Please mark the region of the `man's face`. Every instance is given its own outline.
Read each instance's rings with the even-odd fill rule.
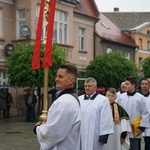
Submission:
[[[142,80],[141,83],[140,87],[141,85],[141,90],[146,91],[150,90],[149,89],[149,82],[147,80]]]
[[[75,81],[75,77],[71,74],[66,72],[66,69],[62,69],[60,68],[57,72],[57,74],[55,80],[56,84],[56,88],[59,90],[64,90],[70,88],[72,88]]]
[[[121,90],[122,92],[126,92],[127,90],[126,84],[125,83],[121,85]]]
[[[97,87],[95,86],[93,82],[88,82],[84,84],[85,92],[87,95],[91,95],[95,92],[96,92]]]
[[[126,87],[127,92],[131,93],[135,91],[135,84],[131,84],[130,81],[127,80],[125,81]]]

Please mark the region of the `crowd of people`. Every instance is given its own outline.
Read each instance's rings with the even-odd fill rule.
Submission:
[[[0,119],[7,118],[11,117],[10,116],[10,108],[13,103],[13,99],[11,93],[9,92],[9,88],[2,88],[4,89],[0,89]]]
[[[76,82],[78,76],[78,72],[77,68],[73,65],[69,64],[64,64],[59,67],[55,80],[56,82],[56,89],[55,96],[53,102],[48,111],[47,119],[45,125],[41,121],[37,122],[33,130],[36,135],[42,150],[110,150],[140,150],[141,148],[140,141],[142,137],[144,137],[145,145],[145,150],[150,150],[150,90],[150,81],[147,79],[142,79],[139,92],[136,89],[137,85],[137,81],[136,77],[132,76],[125,77],[125,78],[121,86],[120,92],[116,92],[115,88],[111,87],[108,89],[105,96],[98,93],[97,90],[97,81],[92,77],[87,78],[84,83],[84,88],[85,94],[83,94],[78,97],[74,90],[74,86]]]

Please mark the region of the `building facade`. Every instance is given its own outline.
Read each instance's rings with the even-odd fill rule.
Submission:
[[[55,14],[54,25],[53,40],[61,46],[67,53],[68,62],[76,64],[79,70],[80,74],[76,85],[77,87],[82,84],[85,77],[85,68],[94,57],[94,32],[95,24],[99,19],[99,12],[95,3],[93,0],[85,1],[87,0],[57,0]],[[9,56],[15,49],[16,45],[20,43],[24,44],[29,43],[35,43],[37,24],[39,16],[40,4],[41,0],[0,0],[0,82],[1,88],[9,87],[13,97],[14,103],[11,108],[11,116],[23,113],[24,106],[23,95],[23,89],[10,87],[8,81],[7,75],[5,69],[6,60]],[[44,18],[43,19],[43,25],[41,41],[42,39],[43,41],[46,35],[46,30]]]
[[[100,20],[96,23],[95,32],[95,56],[103,55],[105,53],[109,53],[113,51],[114,52],[120,52],[124,57],[133,62],[135,62],[135,51],[137,46],[133,40],[124,33],[110,20],[102,13],[100,13]]]
[[[149,44],[150,42],[149,36],[150,18],[150,12],[119,12],[114,11],[116,12],[104,12],[103,14],[108,18],[116,25],[120,28],[120,30],[126,34],[133,39],[138,47],[136,50],[135,57],[135,62],[138,69],[139,67],[139,75],[141,76],[143,75],[142,64],[142,63],[145,58],[150,56]]]

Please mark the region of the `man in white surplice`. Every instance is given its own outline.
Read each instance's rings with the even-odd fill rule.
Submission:
[[[136,77],[132,76],[127,76],[125,79],[125,83],[127,88],[127,92],[121,94],[119,99],[117,99],[117,103],[118,103],[126,110],[129,115],[130,119],[130,124],[135,128],[132,128],[132,133],[129,134],[130,140],[130,150],[140,150],[140,140],[142,136],[142,131],[143,133],[145,129],[149,127],[149,114],[147,104],[145,99],[143,95],[142,95],[136,91],[137,81]],[[137,130],[133,125],[133,121],[138,118],[141,116],[140,125],[139,123]]]
[[[57,72],[56,79],[55,78],[56,83],[56,87],[59,91],[57,98],[53,103],[48,112],[48,114],[46,124],[41,124],[41,122],[37,123],[34,129],[34,132],[37,136],[37,138],[41,147],[41,150],[80,150],[80,140],[81,142],[80,135],[80,123],[81,125],[80,118],[80,106],[78,98],[73,89],[75,83],[78,75],[78,72],[76,67],[72,65],[68,64],[63,64],[65,65],[61,65],[61,66]]]
[[[107,142],[108,136],[113,133],[113,121],[112,114],[110,106],[109,101],[105,96],[101,95],[96,92],[97,86],[97,81],[93,78],[89,77],[91,78],[87,78],[84,83],[85,91],[86,94],[84,95],[79,96],[79,98],[81,106],[81,126],[82,146],[82,150],[103,150],[105,149],[105,145]]]

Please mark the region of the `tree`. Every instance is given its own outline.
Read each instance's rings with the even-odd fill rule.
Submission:
[[[10,85],[16,87],[35,87],[40,86],[38,87],[43,87],[44,83],[44,68],[42,67],[38,70],[32,70],[31,68],[31,64],[32,56],[34,45],[32,44],[28,44],[22,45],[24,44],[19,44],[16,48],[16,49],[8,59],[7,61],[6,68]],[[49,87],[51,87],[55,85],[55,79],[56,73],[59,67],[62,63],[66,63],[66,54],[64,50],[56,44],[54,42],[53,47],[53,65],[49,70]],[[44,53],[44,45],[42,45],[41,48],[41,63],[42,65],[42,60]]]
[[[146,57],[148,58],[145,58],[142,64],[143,71],[144,73],[144,77],[146,78],[150,78],[150,57]]]
[[[124,78],[127,76],[132,76],[130,75],[137,76],[137,71],[138,71],[135,64],[129,60],[124,57],[120,52],[112,52],[110,53],[106,53],[102,56],[100,56],[96,57],[96,59],[90,62],[91,63],[87,66],[86,71],[87,77],[93,77],[97,80],[98,84],[99,87],[103,87],[107,88],[111,87],[118,88],[120,87],[121,82],[123,82]]]
[[[26,45],[21,44],[17,46],[16,49],[7,60],[6,68],[10,85],[16,87],[30,87],[34,88],[37,87],[37,95],[39,98],[38,108],[37,112],[38,114],[40,113],[41,97],[41,87],[43,87],[44,83],[44,69],[42,66],[40,69],[36,70],[32,70],[31,68],[32,52],[33,54],[34,45],[32,44],[24,44]],[[49,87],[51,87],[55,85],[55,79],[56,73],[61,64],[66,63],[66,54],[64,50],[56,44],[54,42],[53,47],[53,66],[49,68],[49,84],[48,82]],[[44,55],[44,45],[42,45],[41,48],[41,58],[40,56],[41,62],[41,66],[42,64],[42,59]]]

